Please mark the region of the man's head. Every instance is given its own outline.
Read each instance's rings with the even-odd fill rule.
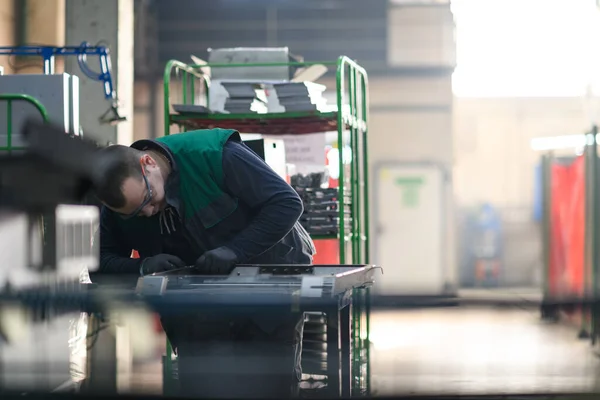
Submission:
[[[96,194],[100,201],[109,208],[126,217],[130,217],[138,215],[149,217],[159,212],[165,206],[165,180],[161,171],[161,164],[153,154],[122,145],[112,145],[101,150],[102,155],[101,159],[105,161],[101,172],[102,176],[96,187]]]

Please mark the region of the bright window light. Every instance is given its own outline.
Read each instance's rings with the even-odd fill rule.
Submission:
[[[580,135],[570,135],[547,137],[540,137],[532,139],[530,143],[531,149],[535,151],[544,151],[568,149],[577,149],[582,148],[593,143],[594,138],[592,134],[582,134]],[[596,143],[600,145],[600,136],[596,135]]]
[[[560,97],[583,96],[590,84],[599,93],[600,52],[597,48],[600,24],[595,0],[453,0],[452,7],[456,23],[457,65],[453,78],[453,92],[460,97]]]

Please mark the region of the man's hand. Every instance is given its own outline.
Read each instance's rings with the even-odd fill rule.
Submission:
[[[208,251],[205,253],[196,261],[195,266],[200,272],[210,275],[212,274],[223,275],[229,274],[232,268],[237,262],[237,255],[230,249],[224,246],[223,246],[216,249]]]
[[[168,254],[161,254],[145,259],[142,264],[141,269],[141,274],[146,275],[155,273],[164,272],[175,269],[185,267],[185,263],[179,258],[175,256]]]

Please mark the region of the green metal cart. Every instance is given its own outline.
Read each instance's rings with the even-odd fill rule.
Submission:
[[[341,264],[368,264],[370,260],[369,247],[369,200],[367,143],[369,98],[368,93],[368,79],[366,70],[346,56],[340,56],[335,62],[304,62],[190,65],[176,60],[168,61],[164,71],[164,135],[171,134],[173,126],[178,126],[180,131],[218,127],[235,129],[243,133],[258,133],[264,135],[296,135],[300,134],[337,131],[337,146],[339,153],[339,194],[340,200],[350,192],[350,203],[339,202],[339,234],[313,236],[313,240],[339,239],[339,258]],[[246,68],[269,67],[303,68],[318,64],[335,68],[337,112],[293,112],[258,114],[206,114],[174,112],[173,105],[196,105],[209,106],[210,78],[202,72],[209,68]],[[353,364],[352,368],[353,390],[355,394],[368,392],[370,387],[369,352],[369,323],[370,317],[369,290],[355,290],[353,301]],[[169,343],[164,360],[165,394],[173,390],[174,357]],[[349,146],[352,155],[348,161],[342,150]],[[351,217],[349,224],[344,217],[347,213],[349,207]]]

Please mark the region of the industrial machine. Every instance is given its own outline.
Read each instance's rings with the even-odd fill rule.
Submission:
[[[51,75],[39,74],[11,74],[0,76],[0,93],[7,94],[24,94],[36,99],[46,110],[46,118],[54,124],[62,127],[64,132],[74,135],[80,135],[79,103],[79,78],[74,75],[64,73]],[[8,125],[0,124],[0,147],[9,147],[14,150],[24,147],[24,139],[20,134],[24,127],[26,120],[37,114],[34,104],[19,102],[8,108],[4,107],[0,108],[0,120],[11,121],[12,132],[8,132]]]
[[[232,313],[247,312],[267,314],[275,309],[304,313],[306,321],[316,315],[324,315],[326,331],[322,334],[326,339],[305,338],[303,344],[308,347],[308,353],[303,351],[303,366],[306,361],[319,364],[323,375],[327,377],[327,390],[329,395],[349,397],[355,384],[353,380],[353,369],[359,361],[352,353],[352,342],[353,328],[352,313],[353,291],[370,287],[374,280],[377,267],[370,265],[237,265],[228,276],[197,276],[192,267],[138,278],[137,292],[145,296],[159,296],[172,299],[187,299],[195,304],[203,302],[219,308],[220,313]],[[193,315],[197,308],[176,311],[183,315]],[[325,344],[325,351],[316,346]],[[171,358],[166,362],[173,363]]]
[[[61,74],[55,74],[55,59],[58,55],[62,57],[75,56],[81,71],[87,78],[101,83],[104,96],[109,103],[109,107],[99,118],[100,122],[106,124],[116,124],[127,119],[119,113],[119,104],[111,73],[111,62],[109,48],[99,45],[93,46],[84,41],[80,46],[67,46],[63,47],[45,46],[30,46],[0,47],[0,55],[27,57],[41,57],[43,61],[43,74],[11,75],[3,75],[0,80],[0,93],[21,93],[30,95],[36,98],[49,108],[50,120],[54,123],[60,123],[64,120],[65,131],[74,134],[79,134],[80,130],[79,119],[79,80],[77,76],[65,73]],[[19,130],[26,116],[31,111],[26,108],[22,110],[16,110],[15,125]],[[89,66],[87,58],[91,56],[97,57],[100,71],[96,71]],[[4,132],[0,131],[0,141]],[[0,113],[0,120],[4,119]]]

